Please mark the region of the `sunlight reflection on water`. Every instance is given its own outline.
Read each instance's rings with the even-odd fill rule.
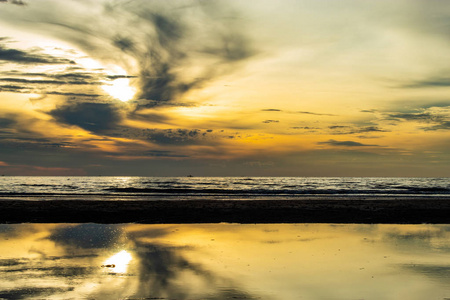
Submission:
[[[132,258],[131,254],[125,250],[123,250],[107,259],[102,266],[102,267],[110,269],[111,272],[118,273],[126,273],[128,268],[128,266]]]
[[[0,226],[0,298],[13,299],[84,299],[124,299],[147,298],[170,299],[348,299],[444,299],[450,297],[450,287],[448,283],[450,272],[450,225],[408,225],[266,224],[252,225],[230,224],[143,225],[137,224],[105,225],[93,224],[18,224]]]

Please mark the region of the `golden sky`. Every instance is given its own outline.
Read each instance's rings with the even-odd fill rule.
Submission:
[[[180,1],[108,0],[63,1],[51,0],[19,1],[0,0],[0,173],[8,175],[66,175],[241,176],[450,176],[450,75],[450,3],[439,1],[410,0],[389,1],[335,0]]]

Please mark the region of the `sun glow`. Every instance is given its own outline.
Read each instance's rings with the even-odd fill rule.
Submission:
[[[121,79],[116,79],[111,83],[102,86],[103,90],[109,94],[111,96],[121,101],[125,102],[131,100],[134,96],[136,92],[135,88],[131,87],[129,79],[125,78],[119,78]]]

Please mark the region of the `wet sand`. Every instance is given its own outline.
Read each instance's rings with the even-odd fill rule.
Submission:
[[[244,201],[236,200],[185,200],[179,201],[175,200],[167,201],[154,200],[150,201],[70,200],[28,201],[0,199],[0,223],[111,223],[137,223],[152,224],[165,223],[169,224],[194,223],[218,223],[222,222],[235,223],[365,223],[418,224],[422,223],[441,224],[450,224],[450,199],[399,199],[330,199],[265,200]]]

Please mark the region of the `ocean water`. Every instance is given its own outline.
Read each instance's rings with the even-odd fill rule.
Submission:
[[[450,178],[403,178],[337,177],[204,177],[86,177],[41,177],[1,176],[0,181],[0,198],[21,198],[30,200],[57,197],[63,199],[70,199],[82,196],[88,200],[90,196],[97,199],[105,198],[130,199],[228,199],[254,200],[263,199],[289,199],[322,197],[375,197],[380,198],[393,197],[397,198],[408,197],[424,198],[439,197],[450,197]]]

